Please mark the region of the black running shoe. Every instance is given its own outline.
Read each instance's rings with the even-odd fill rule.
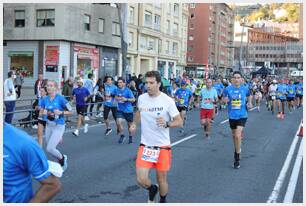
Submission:
[[[112,129],[110,128],[108,129],[106,129],[105,133],[106,137],[108,135],[112,132]]]
[[[235,160],[233,166],[234,169],[239,169],[240,167],[240,161],[238,160],[239,161]]]
[[[148,203],[156,203],[157,201],[157,197],[156,199],[158,192],[158,185],[153,185],[153,189],[150,191],[149,192],[149,196]]]
[[[133,137],[129,137],[129,141],[128,144],[129,144],[133,143],[132,138]]]
[[[118,141],[119,144],[123,144],[125,137],[126,136],[121,136]]]

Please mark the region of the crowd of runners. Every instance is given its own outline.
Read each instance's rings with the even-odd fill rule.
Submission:
[[[93,117],[102,118],[105,125],[105,137],[113,131],[110,125],[109,113],[111,112],[116,125],[119,144],[123,144],[127,138],[129,144],[134,143],[134,137],[139,121],[141,129],[141,138],[136,161],[136,172],[138,184],[149,191],[149,202],[155,202],[159,192],[159,202],[165,202],[168,191],[167,174],[171,166],[171,148],[169,128],[179,127],[181,133],[185,133],[184,126],[187,121],[186,114],[189,110],[199,111],[200,122],[203,129],[203,138],[210,139],[212,124],[216,115],[222,110],[228,110],[229,124],[232,132],[234,151],[233,167],[236,169],[240,168],[241,139],[248,116],[248,110],[255,107],[259,113],[263,109],[260,105],[266,105],[267,110],[280,119],[285,119],[285,109],[287,105],[289,113],[302,106],[303,92],[302,78],[293,79],[277,78],[272,77],[245,79],[241,73],[237,71],[233,73],[230,79],[212,79],[208,78],[201,81],[190,78],[185,74],[169,81],[169,85],[165,86],[158,71],[150,71],[143,75],[135,76],[125,79],[120,77],[114,81],[113,77],[109,76],[94,82],[93,74],[89,74],[87,79],[79,77],[72,79],[72,87],[70,95],[62,95],[56,82],[52,80],[45,81],[45,85],[41,85],[38,92],[38,104],[36,108],[38,112],[38,128],[37,132],[38,142],[62,167],[64,172],[67,168],[68,157],[57,149],[58,144],[62,141],[66,125],[65,116],[74,114],[74,104],[77,115],[77,121],[76,130],[71,133],[75,136],[80,136],[82,128],[84,133],[89,133],[88,120]],[[150,183],[149,172],[153,167],[156,171],[157,184]],[[128,129],[128,135],[124,134],[124,127],[126,121]],[[38,172],[36,180],[41,181],[41,177]],[[5,125],[9,131],[14,129]],[[45,131],[45,137],[43,142],[43,131]],[[4,170],[4,175],[9,175]],[[30,201],[33,196],[26,200]]]

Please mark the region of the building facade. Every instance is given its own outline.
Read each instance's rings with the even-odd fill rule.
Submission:
[[[289,74],[289,69],[292,68],[302,70],[303,66],[303,59],[302,55],[303,49],[303,44],[299,40],[294,42],[288,42],[266,43],[250,43],[248,49],[248,62],[252,63],[257,66],[264,66],[270,68],[274,74],[281,75],[285,75]]]
[[[90,4],[4,4],[4,18],[3,37],[4,41],[3,56],[4,74],[13,69],[21,71],[25,77],[25,86],[32,86],[39,74],[43,74],[44,78],[49,79],[56,79],[60,84],[69,77],[83,76],[86,78],[88,73],[93,73],[96,79],[107,74],[112,75],[117,75],[118,71],[118,64],[120,41],[119,22],[117,9],[108,5]]]
[[[188,13],[188,8],[187,4],[177,3],[136,4],[128,4],[128,39],[128,66],[130,73],[143,74],[150,70],[158,70],[167,80],[173,76],[181,75],[186,65],[187,35]]]
[[[189,16],[188,31],[187,66],[186,70],[188,73],[198,77],[202,77],[205,71],[209,71],[210,74],[219,75],[226,75],[233,64],[233,50],[228,46],[233,44],[234,34],[234,14],[230,7],[226,4],[216,4],[198,3],[196,4],[189,4]]]

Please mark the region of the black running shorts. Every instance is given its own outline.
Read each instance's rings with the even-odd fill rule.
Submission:
[[[229,119],[230,128],[233,129],[237,129],[237,126],[245,127],[245,126],[247,119],[248,118],[243,118],[239,119],[235,120],[237,119]]]

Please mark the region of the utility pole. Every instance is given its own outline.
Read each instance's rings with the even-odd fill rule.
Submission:
[[[127,19],[128,7],[127,3],[116,3],[116,4],[118,11],[119,20],[120,28],[121,49],[122,57],[122,75],[126,80],[127,78],[127,47],[128,49],[127,40]]]

